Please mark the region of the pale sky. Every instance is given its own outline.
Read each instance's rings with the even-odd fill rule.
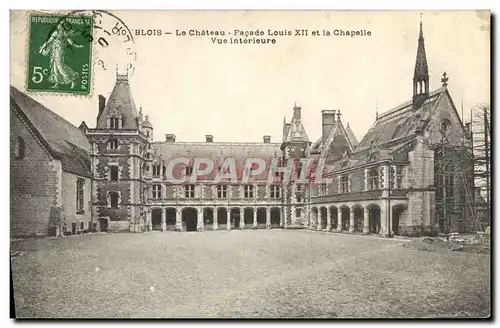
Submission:
[[[135,29],[171,31],[173,35],[151,36],[134,36],[137,56],[130,82],[135,103],[149,116],[154,128],[155,141],[164,141],[166,133],[175,133],[178,141],[205,141],[205,134],[214,134],[214,141],[237,141],[262,142],[262,135],[271,135],[273,142],[281,142],[283,115],[290,121],[294,101],[302,106],[302,118],[306,130],[313,143],[321,134],[321,109],[341,110],[344,123],[348,123],[360,140],[373,123],[376,111],[383,112],[411,99],[413,74],[421,12],[346,11],[251,11],[247,12],[165,11],[112,11],[135,33]],[[423,29],[432,90],[440,87],[443,70],[449,75],[448,87],[459,112],[463,100],[466,121],[471,106],[490,101],[490,55],[489,12],[442,11],[438,12],[423,12]],[[117,63],[121,68],[132,60],[126,54],[124,40],[114,36],[106,49],[94,44],[93,92],[90,97],[35,93],[34,98],[77,126],[84,120],[90,128],[95,127],[98,93],[108,97],[114,85]],[[234,29],[286,30],[309,29],[308,37],[277,37],[276,44],[262,45],[213,44],[209,37],[175,37],[175,30],[222,30],[233,33]],[[25,91],[28,23],[26,12],[11,12],[11,84]],[[370,30],[371,36],[358,37],[312,36],[312,30]],[[108,16],[103,23],[112,28],[115,22]]]

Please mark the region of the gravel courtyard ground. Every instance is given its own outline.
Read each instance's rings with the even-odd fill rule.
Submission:
[[[405,248],[402,240],[290,230],[185,232],[155,232],[140,234],[106,234],[73,236],[61,239],[32,239],[12,242],[12,269],[17,317],[96,318],[203,317],[207,318],[234,317],[282,318],[305,317],[328,318],[423,317],[488,316],[490,307],[490,255],[455,252],[428,252]]]

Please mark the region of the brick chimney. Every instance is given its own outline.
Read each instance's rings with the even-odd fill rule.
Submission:
[[[168,143],[175,142],[176,138],[175,134],[166,134],[166,142]]]
[[[335,124],[335,119],[336,111],[334,110],[323,110],[322,113],[322,143],[324,144],[326,141],[329,135]]]
[[[267,135],[263,136],[263,141],[266,145],[267,144],[271,143],[271,136]]]
[[[212,143],[214,138],[213,139],[213,135],[206,135],[206,142],[208,143]]]

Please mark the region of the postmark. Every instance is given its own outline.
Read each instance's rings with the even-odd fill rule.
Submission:
[[[31,14],[29,18],[28,61],[27,80],[27,90],[32,91],[80,94],[86,95],[90,93],[90,87],[92,75],[93,16],[82,14],[67,15],[59,14]]]

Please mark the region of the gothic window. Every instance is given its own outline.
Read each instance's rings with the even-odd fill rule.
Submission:
[[[119,144],[117,139],[110,139],[108,143],[108,148],[111,150],[117,150],[119,148]]]
[[[188,184],[190,185],[185,185],[185,197],[188,198],[194,198],[195,196],[195,186],[192,184]]]
[[[271,185],[271,198],[277,199],[281,197],[281,187],[278,185]]]
[[[77,213],[79,212],[83,212],[84,208],[84,184],[85,180],[83,179],[77,179],[76,184],[76,209]]]
[[[153,176],[160,176],[161,174],[161,165],[157,164],[159,165],[153,165]]]
[[[25,156],[25,142],[23,138],[22,137],[18,137],[15,151],[15,155],[16,159],[23,159]]]
[[[378,190],[379,188],[379,174],[378,167],[375,167],[368,170],[368,190]]]
[[[161,192],[162,194],[162,189],[160,184],[156,184],[152,186],[152,197],[156,199],[160,199],[162,197]]]
[[[254,190],[253,185],[245,185],[244,188],[244,198],[254,198]]]
[[[192,175],[193,171],[193,167],[191,166],[186,166],[185,169],[185,176],[187,177]]]
[[[302,191],[302,184],[297,184],[296,187],[297,191]]]
[[[218,185],[217,188],[217,198],[227,198],[228,196],[228,186],[226,185]]]
[[[110,206],[113,208],[118,208],[119,200],[119,194],[116,192],[112,192],[109,194],[110,202]]]
[[[302,195],[297,194],[296,197],[296,202],[298,203],[302,203],[303,200]]]
[[[110,165],[109,170],[110,177],[110,181],[118,181],[119,173],[119,169],[117,165]]]
[[[348,193],[349,191],[349,181],[348,176],[349,175],[346,174],[342,175],[340,181],[341,189],[341,193]]]
[[[110,129],[119,129],[119,118],[117,117],[110,117],[109,119],[109,123]]]
[[[448,137],[451,131],[451,123],[449,120],[445,119],[441,122],[440,128],[441,138],[441,142],[443,143],[447,143],[449,142]]]

